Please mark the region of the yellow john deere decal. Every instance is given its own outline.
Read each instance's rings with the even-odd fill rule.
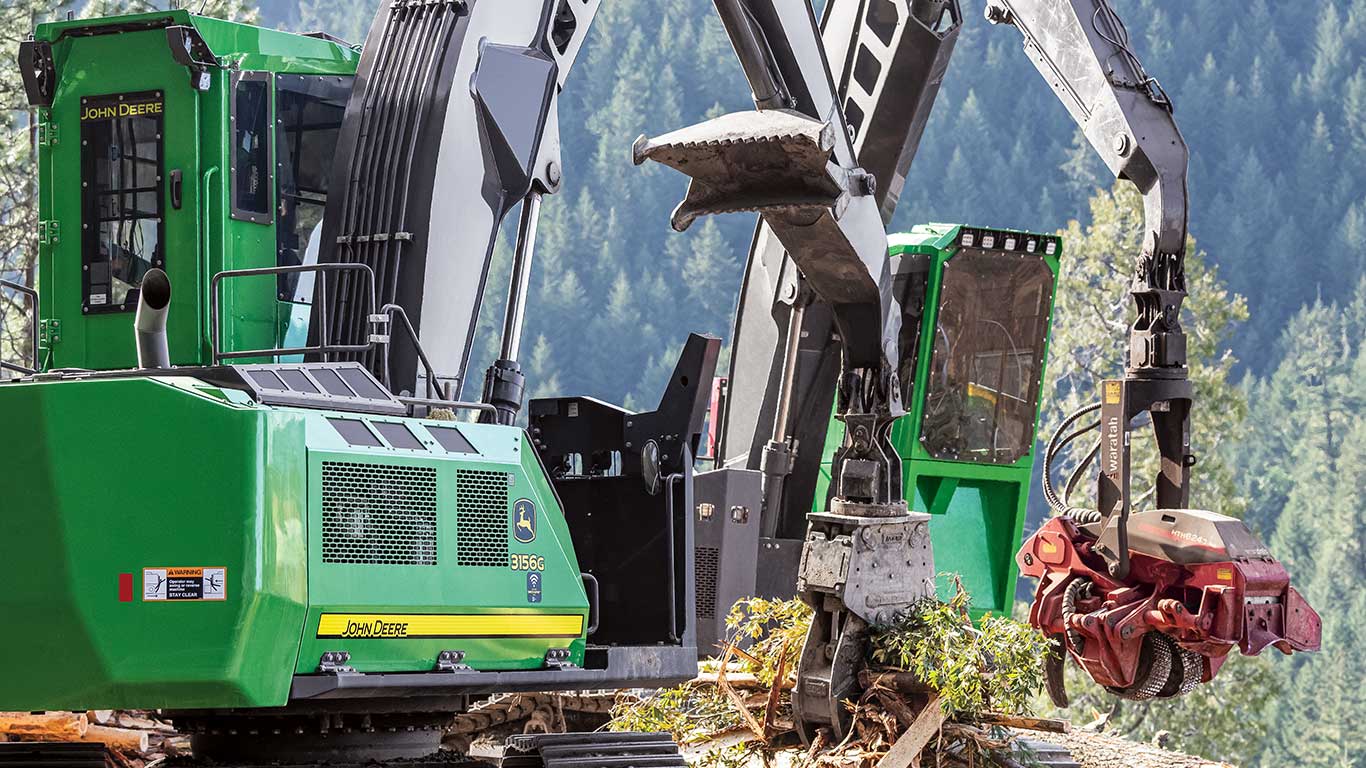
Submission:
[[[163,104],[158,100],[151,101],[107,103],[83,106],[80,117],[81,121],[107,120],[121,118],[160,115],[163,111]]]
[[[320,616],[317,638],[360,638],[385,639],[505,637],[510,638],[569,638],[581,636],[583,628],[583,615],[509,614],[450,614],[442,615],[420,614],[339,614],[325,613]]]

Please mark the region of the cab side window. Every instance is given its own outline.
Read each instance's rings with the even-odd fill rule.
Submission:
[[[1033,445],[1033,424],[1037,411],[1052,295],[1053,274],[1044,259],[1016,254],[964,249],[945,264],[936,334],[922,428],[922,443],[934,458],[1010,465],[1028,453]]]
[[[293,266],[317,263],[320,233],[338,138],[352,84],[351,76],[276,75],[278,191],[277,212],[277,266]],[[296,273],[280,276],[280,298],[298,303],[312,303],[313,275]]]
[[[270,125],[269,72],[244,72],[237,76],[233,94],[232,113],[232,131],[234,138],[232,149],[232,214],[234,218],[265,224],[272,222],[272,169],[270,161],[270,144],[268,138]]]
[[[83,311],[88,314],[135,309],[143,275],[152,267],[164,267],[162,191],[163,140],[162,135],[164,101],[160,91],[82,98],[81,111],[82,194],[82,265]]]

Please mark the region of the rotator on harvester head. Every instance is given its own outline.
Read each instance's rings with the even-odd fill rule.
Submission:
[[[1319,618],[1289,585],[1286,572],[1241,521],[1188,507],[1191,466],[1190,416],[1192,399],[1180,313],[1185,290],[1187,148],[1172,118],[1170,101],[1129,48],[1123,24],[1104,0],[991,0],[986,18],[1019,28],[1032,59],[1117,177],[1133,182],[1145,196],[1148,235],[1130,289],[1138,306],[1124,378],[1102,382],[1103,402],[1068,420],[1063,430],[1098,410],[1099,422],[1050,443],[1047,460],[1088,428],[1102,428],[1098,510],[1069,509],[1046,480],[1046,496],[1060,514],[1026,542],[1018,557],[1023,572],[1041,580],[1030,619],[1111,691],[1133,699],[1177,695],[1212,677],[1231,648],[1255,654],[1271,643],[1285,652],[1318,648]],[[798,592],[815,610],[793,698],[797,728],[807,741],[827,726],[840,738],[849,724],[845,701],[855,696],[867,625],[886,621],[934,591],[927,515],[907,510],[900,461],[888,438],[891,426],[903,413],[897,342],[903,309],[894,293],[883,218],[878,215],[877,179],[858,164],[855,121],[848,118],[828,66],[821,34],[807,0],[715,0],[752,90],[757,111],[730,114],[653,139],[641,137],[633,148],[635,163],[655,159],[692,177],[688,192],[671,219],[679,232],[705,214],[755,210],[800,272],[790,315],[788,347],[794,350],[808,300],[826,304],[844,349],[835,410],[846,431],[831,466],[831,492],[825,511],[810,514],[800,565]],[[1151,417],[1163,465],[1156,484],[1156,509],[1131,515],[1129,431],[1144,413]],[[921,2],[894,15],[879,32],[915,24],[940,33],[945,65],[959,20],[957,4]],[[773,454],[780,454],[796,356],[785,359]],[[1064,705],[1060,654],[1047,666],[1050,694]],[[907,166],[924,118],[901,133]]]

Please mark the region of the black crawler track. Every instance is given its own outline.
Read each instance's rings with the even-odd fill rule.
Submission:
[[[501,764],[502,768],[686,768],[687,764],[670,734],[624,732],[620,733],[579,733],[514,736],[508,740]]]
[[[28,742],[0,742],[0,768],[113,768],[118,764],[112,759],[103,743],[50,743]]]

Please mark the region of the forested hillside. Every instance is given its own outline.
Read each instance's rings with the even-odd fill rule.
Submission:
[[[1097,694],[1070,715],[1079,720],[1109,710],[1116,727],[1141,737],[1170,732],[1176,746],[1246,766],[1366,766],[1365,718],[1366,528],[1366,223],[1366,0],[1323,0],[1311,3],[1211,0],[1113,0],[1149,70],[1169,91],[1191,151],[1191,232],[1203,254],[1193,259],[1191,307],[1204,314],[1190,319],[1203,412],[1198,418],[1197,502],[1248,519],[1270,543],[1325,618],[1324,653],[1292,659],[1233,660],[1218,683],[1179,703],[1142,708]],[[709,0],[606,0],[560,104],[566,185],[544,204],[525,344],[531,394],[586,394],[636,407],[651,407],[688,331],[727,335],[754,220],[744,215],[705,221],[683,236],[668,229],[668,213],[683,195],[686,180],[657,166],[632,167],[628,150],[638,133],[658,134],[716,113],[751,106],[742,77]],[[1020,49],[1019,34],[984,23],[978,2],[965,2],[968,22],[895,221],[897,229],[930,219],[1065,232],[1067,247],[1051,380],[1058,383],[1050,414],[1085,395],[1097,360],[1116,365],[1128,311],[1124,277],[1137,235],[1133,196],[1113,183]],[[7,0],[0,8],[0,100],[0,276],[31,280],[34,222],[31,142],[13,63],[15,45],[30,25],[59,7],[36,0]],[[360,42],[377,0],[260,1],[260,23],[298,30],[320,29]],[[474,380],[494,354],[508,260],[506,242],[497,253]],[[18,358],[24,339],[16,306],[0,305],[0,356]],[[1107,307],[1108,322],[1097,324],[1083,307]],[[103,12],[131,4],[98,0]]]
[[[1212,255],[1231,291],[1246,297],[1253,312],[1234,339],[1234,351],[1247,368],[1260,374],[1276,367],[1281,330],[1299,308],[1315,301],[1347,301],[1366,263],[1366,66],[1366,0],[1293,4],[1254,0],[1234,6],[1220,0],[1115,0],[1140,55],[1172,96],[1191,151],[1192,232]],[[548,344],[544,362],[562,386],[615,400],[651,398],[653,378],[621,378],[615,370],[647,370],[680,341],[685,328],[723,332],[738,284],[750,223],[740,216],[680,237],[667,230],[667,213],[685,189],[682,178],[629,165],[628,147],[638,133],[668,130],[714,110],[746,107],[747,90],[708,1],[610,0],[603,5],[584,58],[574,72],[563,105],[567,190],[546,206],[547,222],[530,333]],[[967,24],[895,223],[902,228],[927,219],[1053,230],[1086,213],[1088,196],[1110,180],[1021,51],[1018,33],[986,24],[975,2],[964,4]],[[269,0],[261,5],[265,20],[290,28],[328,26],[345,36],[361,37],[373,3],[310,0],[297,4]],[[637,327],[646,343],[638,355],[623,354],[612,332]],[[659,277],[680,272],[688,277],[683,287],[661,292]],[[583,299],[596,308],[591,324],[580,311]]]

